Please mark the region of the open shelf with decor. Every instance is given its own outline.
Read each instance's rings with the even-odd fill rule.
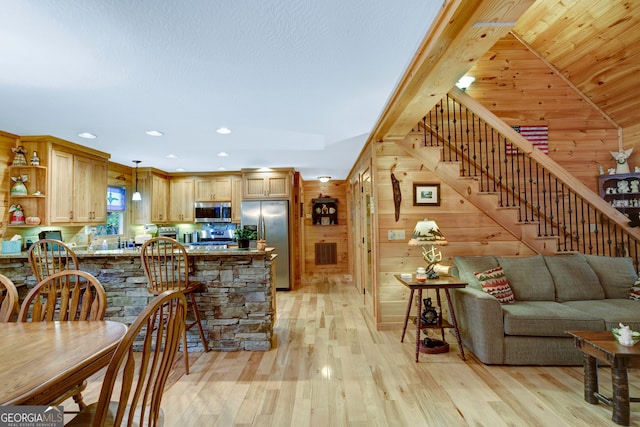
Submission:
[[[626,173],[624,174],[599,175],[599,190],[600,196],[612,206],[629,218],[631,227],[640,226],[640,173]]]
[[[9,207],[20,207],[24,217],[24,221],[12,221],[13,211],[9,216],[9,221],[8,225],[11,227],[22,226],[33,226],[41,224],[46,218],[47,200],[45,192],[47,191],[47,167],[43,166],[28,166],[9,166],[9,174],[12,185],[9,194]]]
[[[334,198],[319,198],[315,199],[312,199],[312,221],[314,225],[338,225],[338,215],[337,206],[338,200]]]

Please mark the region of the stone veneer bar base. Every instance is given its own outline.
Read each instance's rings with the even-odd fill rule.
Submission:
[[[196,295],[210,349],[220,351],[235,351],[239,350],[260,351],[270,350],[276,341],[273,331],[275,319],[275,287],[272,274],[275,268],[275,257],[268,251],[196,251],[189,253],[192,266],[190,280],[204,283],[203,292]],[[104,286],[108,296],[106,319],[120,321],[129,325],[152,298],[147,289],[146,282],[138,251],[111,251],[107,254],[78,252],[81,269],[95,275]],[[21,301],[35,283],[25,253],[0,256],[0,273],[6,275],[20,287]],[[203,351],[196,327],[188,331],[188,346],[190,350]]]

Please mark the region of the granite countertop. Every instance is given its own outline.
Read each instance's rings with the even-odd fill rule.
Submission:
[[[273,255],[274,248],[269,247],[262,251],[254,249],[222,248],[214,246],[186,246],[187,253],[191,255],[232,256],[252,256],[268,254]],[[140,257],[140,251],[137,247],[136,249],[127,249],[95,250],[91,251],[85,250],[76,250],[76,255],[80,258],[102,257],[106,256],[113,257]],[[6,254],[0,254],[0,258],[19,258],[17,259],[27,258],[27,251],[18,253]]]

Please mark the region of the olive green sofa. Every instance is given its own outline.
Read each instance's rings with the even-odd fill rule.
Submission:
[[[582,355],[574,346],[572,339],[566,334],[566,330],[609,330],[621,322],[635,330],[640,330],[640,302],[629,298],[630,290],[638,278],[631,258],[617,258],[577,254],[563,256],[502,257],[498,256],[456,257],[452,274],[468,283],[467,288],[451,290],[452,303],[458,323],[463,344],[481,361],[486,364],[523,365],[578,365],[582,363]],[[484,292],[474,273],[488,270],[501,265],[515,297],[515,303],[500,303],[495,297]]]

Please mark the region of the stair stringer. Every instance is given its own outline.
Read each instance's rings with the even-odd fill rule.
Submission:
[[[518,208],[499,207],[499,198],[496,193],[480,192],[480,186],[477,178],[469,177],[460,176],[460,161],[445,162],[441,160],[441,147],[416,146],[409,137],[395,142],[410,155],[420,161],[427,169],[431,171],[466,200],[495,221],[514,237],[535,252],[544,255],[557,255],[558,241],[558,236],[538,237],[538,222],[532,222],[524,223],[518,220]]]

